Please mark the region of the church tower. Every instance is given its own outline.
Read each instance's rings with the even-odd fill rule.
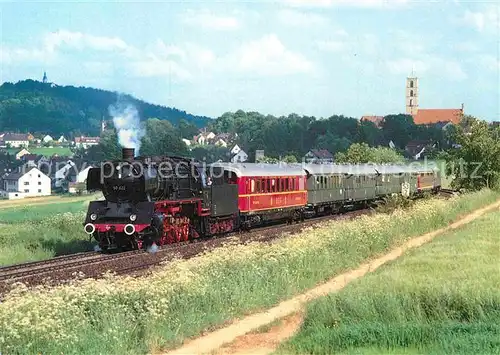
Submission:
[[[419,98],[418,91],[418,79],[412,70],[412,75],[406,79],[406,114],[415,115],[418,110],[418,102]]]
[[[47,78],[46,72],[44,71],[43,79],[43,83],[47,83],[48,79]]]

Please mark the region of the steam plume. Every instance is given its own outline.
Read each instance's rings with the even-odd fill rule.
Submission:
[[[140,118],[137,109],[131,104],[119,99],[115,105],[110,105],[108,110],[110,115],[112,116],[114,125],[117,131],[119,144],[124,148],[134,148],[136,156],[139,154],[141,143],[141,138],[145,135],[145,131],[140,122]]]

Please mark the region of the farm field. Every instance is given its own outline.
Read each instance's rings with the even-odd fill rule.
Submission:
[[[57,147],[57,146],[52,148],[46,147],[28,147],[27,150],[32,154],[43,155],[49,157],[55,154],[56,154],[60,156],[70,156],[73,154],[70,149],[69,147]],[[14,154],[16,153],[21,149],[17,148],[11,148],[9,149],[4,149],[10,154]]]
[[[392,213],[361,217],[355,220],[328,222],[321,227],[283,238],[265,247],[261,244],[237,245],[231,244],[188,260],[173,260],[147,277],[109,277],[104,279],[76,281],[70,285],[24,292],[21,288],[7,296],[0,305],[0,352],[5,353],[77,353],[82,354],[107,353],[112,354],[157,352],[179,346],[187,338],[199,335],[205,331],[219,327],[240,316],[268,308],[358,265],[365,260],[381,254],[413,237],[447,225],[461,216],[499,199],[500,194],[492,191],[483,191],[445,201],[441,199],[421,200],[406,210],[397,210]]]
[[[500,211],[489,213],[456,231],[439,236],[429,244],[410,252],[405,256],[352,283],[339,292],[312,302],[308,307],[301,331],[281,346],[275,354],[331,353],[342,354],[500,354],[500,275],[499,271],[500,241],[498,234],[500,227]]]
[[[0,206],[0,266],[4,266],[24,262],[48,259],[55,256],[88,250],[92,250],[92,246],[87,235],[83,231],[82,222],[84,218],[89,201],[100,198],[99,194],[75,197],[60,197],[56,199],[46,198],[53,202],[43,201],[32,205],[6,204]]]
[[[93,194],[91,195],[76,196],[64,195],[57,195],[36,197],[32,197],[21,199],[8,200],[6,199],[0,200],[0,209],[10,209],[18,207],[25,207],[29,206],[53,204],[73,202],[84,201],[89,201],[100,198],[103,194]]]

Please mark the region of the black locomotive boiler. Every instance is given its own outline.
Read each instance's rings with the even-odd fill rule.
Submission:
[[[97,240],[100,250],[122,249],[142,249],[185,241],[203,236],[223,233],[233,230],[237,221],[238,210],[237,201],[237,186],[229,184],[224,184],[221,170],[215,172],[214,177],[206,175],[205,169],[191,160],[180,157],[135,157],[133,148],[122,148],[122,161],[104,161],[100,167],[90,169],[87,178],[87,191],[101,190],[105,200],[90,202],[83,230]],[[209,185],[210,179],[215,182]]]

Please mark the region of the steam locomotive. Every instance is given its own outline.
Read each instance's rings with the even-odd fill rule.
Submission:
[[[174,156],[136,157],[133,148],[122,148],[122,160],[103,162],[100,167],[90,169],[87,178],[87,191],[102,191],[105,200],[90,202],[84,225],[84,231],[96,240],[102,251],[116,250],[145,249],[241,230],[247,230],[270,221],[284,221],[291,223],[313,216],[337,213],[346,208],[368,203],[394,193],[408,196],[426,191],[440,190],[441,182],[439,171],[431,167],[411,167],[400,165],[391,165],[380,167],[361,165],[312,164],[307,165],[291,164],[216,163],[206,166],[186,158]]]

